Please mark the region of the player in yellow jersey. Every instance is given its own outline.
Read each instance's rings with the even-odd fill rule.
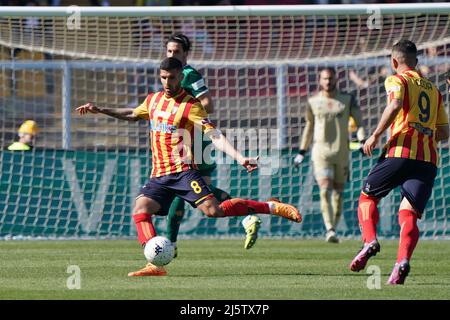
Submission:
[[[283,217],[295,222],[301,222],[301,215],[295,207],[275,201],[261,202],[236,198],[227,200],[219,204],[218,200],[214,197],[210,188],[196,168],[192,155],[192,135],[195,126],[210,137],[215,147],[229,155],[236,160],[250,172],[257,169],[256,159],[243,157],[241,153],[234,148],[226,138],[209,120],[206,112],[198,100],[188,94],[180,85],[183,78],[182,64],[177,58],[166,58],[160,64],[160,79],[163,85],[163,91],[150,94],[140,106],[134,109],[117,110],[105,108],[99,108],[90,103],[76,108],[80,114],[95,113],[102,113],[122,120],[135,121],[142,119],[149,121],[152,153],[152,168],[151,177],[141,189],[136,199],[133,215],[137,230],[139,241],[143,247],[156,233],[151,220],[151,215],[167,215],[170,205],[176,195],[180,197],[209,217],[216,217],[243,216],[251,213],[272,214]],[[157,267],[148,263],[144,268],[135,272],[130,272],[128,276],[158,276],[168,274],[163,267]]]
[[[314,175],[320,190],[320,202],[323,219],[326,230],[326,241],[332,243],[339,243],[335,230],[339,222],[342,210],[342,196],[348,176],[349,150],[349,141],[348,126],[350,117],[354,120],[359,142],[364,141],[365,135],[359,107],[354,96],[338,90],[336,72],[333,68],[328,67],[320,71],[319,78],[320,91],[308,99],[306,110],[306,124],[300,143],[299,153],[294,160],[296,167],[301,164],[310,145],[313,144],[311,155],[314,167]]]
[[[166,57],[174,57],[181,61],[183,68],[183,79],[181,83],[182,88],[189,94],[199,100],[207,113],[211,115],[214,111],[214,103],[208,88],[203,77],[198,71],[188,64],[187,59],[191,49],[191,43],[188,37],[181,33],[177,33],[170,36],[166,43]],[[231,198],[227,192],[216,187],[212,183],[211,176],[216,167],[216,163],[205,154],[205,150],[210,149],[209,145],[212,143],[210,139],[205,139],[202,143],[201,155],[197,155],[196,159],[198,159],[197,168],[205,181],[211,189],[215,197],[221,202]],[[180,197],[176,197],[170,207],[167,217],[167,226],[166,230],[167,236],[175,248],[175,258],[177,255],[177,239],[181,222],[185,213],[185,203]],[[202,136],[200,132],[199,137]]]
[[[362,150],[370,157],[384,131],[390,128],[390,136],[377,163],[372,169],[364,184],[359,200],[358,217],[364,243],[363,247],[350,264],[350,269],[357,272],[364,269],[369,258],[377,254],[381,250],[376,235],[376,228],[379,218],[377,206],[380,199],[384,197],[393,189],[400,185],[402,198],[399,209],[400,239],[396,263],[388,281],[392,285],[403,284],[410,270],[410,260],[419,238],[417,222],[421,217],[432,192],[438,164],[437,142],[448,139],[449,135],[448,116],[444,108],[442,96],[434,84],[423,76],[415,69],[417,64],[417,47],[412,41],[402,40],[393,46],[391,58],[391,65],[396,74],[387,78],[385,84],[388,100],[388,104],[375,131],[367,140]]]

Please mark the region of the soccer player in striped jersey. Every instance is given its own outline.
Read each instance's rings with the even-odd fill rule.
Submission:
[[[219,204],[208,185],[196,169],[196,165],[192,160],[192,136],[195,126],[210,137],[215,147],[229,155],[236,160],[250,172],[257,169],[257,159],[243,157],[241,153],[235,149],[220,131],[210,121],[205,110],[198,100],[188,94],[181,86],[183,75],[181,62],[175,58],[166,58],[160,64],[160,79],[163,85],[163,91],[150,94],[140,106],[134,109],[119,110],[95,107],[91,102],[76,108],[80,114],[93,113],[101,113],[120,119],[130,121],[136,121],[140,119],[148,120],[151,132],[150,137],[152,153],[152,166],[151,177],[141,189],[136,199],[133,215],[138,235],[139,241],[143,247],[156,233],[151,220],[151,215],[167,215],[170,206],[175,196],[179,196],[209,217],[219,217],[244,216],[250,213],[272,214],[283,217],[295,222],[301,222],[301,215],[295,207],[275,201],[261,202],[236,198],[227,200]],[[158,276],[167,274],[165,269],[148,263],[144,268],[135,272],[130,272],[128,276]]]
[[[174,57],[181,61],[183,68],[183,73],[184,77],[181,83],[182,88],[189,94],[199,100],[207,113],[210,114],[214,112],[214,104],[208,88],[201,74],[194,68],[187,63],[187,58],[191,48],[191,43],[188,37],[181,33],[177,33],[170,36],[166,43],[166,57]],[[211,159],[204,159],[204,151],[212,143],[210,139],[205,139],[202,141],[201,158],[197,166],[198,170],[203,178],[210,188],[216,198],[221,202],[231,198],[228,193],[212,185],[211,180],[212,173],[216,168],[216,163]],[[185,207],[183,199],[176,196],[170,207],[167,219],[167,234],[169,239],[173,244],[175,248],[175,258],[177,255],[177,248],[176,243],[181,221],[185,213]]]
[[[385,82],[388,99],[388,104],[375,131],[367,140],[362,150],[370,157],[384,131],[390,128],[390,136],[377,163],[370,172],[365,182],[359,199],[358,218],[362,233],[363,247],[350,264],[350,269],[357,272],[365,268],[368,259],[381,250],[377,238],[376,229],[379,218],[377,205],[380,199],[384,197],[393,189],[400,185],[402,198],[399,209],[400,239],[396,262],[387,284],[403,284],[410,270],[410,260],[419,238],[417,219],[420,219],[431,195],[437,170],[438,159],[437,142],[448,139],[449,135],[449,123],[442,96],[434,84],[423,76],[415,69],[417,64],[417,47],[412,41],[402,40],[393,46],[391,57],[391,65],[396,74],[388,77]]]

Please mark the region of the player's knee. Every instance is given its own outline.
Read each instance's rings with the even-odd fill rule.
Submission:
[[[345,186],[344,184],[338,183],[334,183],[334,184],[333,188],[336,193],[341,194],[343,193]]]
[[[372,202],[376,204],[377,205],[380,200],[380,198],[373,196],[367,194],[363,192],[361,192],[359,200],[359,202]]]
[[[208,208],[208,210],[204,211],[205,215],[208,217],[212,218],[216,218],[222,216],[220,213],[220,211],[213,207],[209,207],[211,208]]]
[[[218,199],[222,202],[226,200],[231,199],[231,196],[226,192],[222,192],[220,195],[220,199]]]
[[[157,212],[159,208],[158,204],[154,202],[153,203],[151,199],[147,198],[144,196],[138,196],[136,199],[135,205],[133,211],[133,215],[142,214],[142,213],[153,214]]]
[[[320,189],[329,189],[333,188],[334,183],[332,179],[328,178],[316,178],[317,183]]]
[[[331,198],[332,192],[333,191],[331,187],[329,186],[325,187],[320,187],[320,195],[321,199],[327,199]]]
[[[411,212],[421,219],[422,213],[418,210],[415,207],[406,197],[404,197],[401,202],[400,205],[399,210],[407,210]]]
[[[217,203],[217,202],[216,198],[212,200],[208,200],[201,204],[198,208],[208,217],[215,218],[224,216],[224,212],[223,211]]]
[[[132,214],[135,215],[141,214],[144,213],[150,213],[148,209],[147,211],[147,208],[138,206],[135,206]]]

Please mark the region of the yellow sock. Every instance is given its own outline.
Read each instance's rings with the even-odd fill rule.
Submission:
[[[326,188],[321,188],[320,191],[320,201],[322,214],[324,223],[327,231],[333,228],[334,226],[334,216],[332,204],[332,189]]]
[[[340,220],[342,212],[342,192],[339,192],[335,190],[333,190],[332,195],[333,219],[333,227],[335,230]]]

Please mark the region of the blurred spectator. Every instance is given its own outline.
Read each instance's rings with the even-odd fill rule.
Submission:
[[[185,0],[183,5],[203,6],[219,6],[238,5],[243,4],[243,1],[239,1],[221,0]]]
[[[196,25],[194,19],[184,19],[181,33],[187,36],[194,43],[196,48],[195,52],[201,52],[202,58],[210,58],[214,53],[215,47],[210,35],[206,29],[203,25]]]
[[[52,45],[48,43],[43,43],[45,38],[46,42],[47,41],[52,38],[48,33],[52,32],[52,21],[37,17],[28,17],[23,20],[18,22],[18,24],[22,24],[23,33],[21,29],[12,31],[18,33],[23,36],[26,42],[34,43],[37,46],[40,42],[44,47]],[[47,94],[52,94],[54,90],[53,72],[45,68],[46,90]],[[29,0],[24,2],[19,2],[23,5],[31,7],[39,6],[40,5],[39,1],[33,0]],[[23,49],[19,48],[11,48],[11,56],[14,61]],[[44,60],[52,60],[52,55],[44,52]],[[11,87],[14,92],[15,90],[15,84],[13,78]],[[47,35],[43,38],[41,37],[42,31]]]
[[[137,0],[136,2],[136,6],[169,6],[173,5],[172,0]]]
[[[430,77],[431,74],[436,73],[442,73],[446,71],[446,67],[445,63],[438,63],[435,61],[428,61],[439,58],[439,56],[438,47],[434,46],[433,47],[429,47],[425,49],[424,54],[423,54],[425,59],[424,59],[426,64],[420,65],[419,66],[419,70],[425,78],[426,77]]]
[[[97,1],[99,0],[91,0],[89,1],[91,6],[110,6],[110,2],[107,0]],[[47,6],[60,6],[61,4],[61,0],[47,0],[46,3]],[[73,4],[71,5],[77,5],[75,4],[77,3]]]
[[[358,43],[359,53],[364,53],[368,51],[368,45],[366,37],[362,36],[361,35],[358,39]]]
[[[98,0],[90,0],[90,5],[93,6],[110,6],[110,4],[108,0],[96,1]]]
[[[373,85],[380,86],[384,86],[384,81],[389,74],[389,69],[385,66],[381,66],[377,67],[373,67],[368,70],[368,75],[366,79],[362,78],[352,69],[349,72],[349,78],[354,82],[358,89],[362,89],[371,87]]]
[[[32,150],[34,144],[35,138],[39,131],[39,129],[36,122],[32,120],[27,120],[19,127],[18,132],[19,141],[12,143],[8,148],[8,150],[13,151],[28,151]]]

